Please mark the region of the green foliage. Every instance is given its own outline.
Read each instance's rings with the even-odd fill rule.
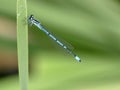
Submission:
[[[120,85],[120,78],[119,80],[120,73],[119,69],[120,63],[119,59],[120,57],[119,52],[120,54],[120,19],[119,4],[118,0],[28,0],[28,15],[32,14],[48,29],[59,37],[61,37],[74,46],[75,50],[82,59],[82,63],[77,63],[70,55],[68,56],[62,52],[61,54],[58,49],[54,49],[57,45],[52,42],[44,33],[39,31],[35,26],[29,27],[29,38],[31,63],[32,68],[31,75],[30,90],[117,90],[120,88],[119,83]],[[15,22],[16,14],[16,0],[11,0],[9,3],[9,8],[5,5],[9,2],[5,0],[0,0],[0,15],[9,18]],[[26,49],[27,50],[27,30],[21,29],[27,27],[26,20],[26,15],[24,16],[20,16],[20,30],[19,34],[23,36],[17,39],[23,40],[21,41],[21,45],[22,49],[19,50]],[[5,90],[15,90],[19,87],[16,84],[16,78],[8,78],[7,80],[12,83],[8,85],[7,81],[0,82],[0,89]],[[9,39],[7,40],[0,37],[0,46],[16,48],[15,45],[15,41]],[[27,76],[27,61],[22,60],[25,64],[22,68],[26,70],[26,71],[23,75],[26,73],[26,78]],[[22,57],[27,59],[27,51]],[[23,9],[19,10],[23,12]],[[7,83],[8,87],[5,87]],[[19,51],[23,53],[24,51]],[[25,83],[21,83],[21,85]]]

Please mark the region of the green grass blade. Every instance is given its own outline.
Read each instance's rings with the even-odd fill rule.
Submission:
[[[19,70],[19,74],[20,82],[21,90],[28,90],[28,32],[27,17],[27,1],[25,0],[17,0],[17,41],[18,57]]]

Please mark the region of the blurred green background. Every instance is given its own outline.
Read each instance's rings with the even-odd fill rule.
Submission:
[[[120,0],[28,0],[28,16],[32,14],[50,31],[56,36],[61,38],[73,45],[75,49],[73,50],[81,57],[82,61],[81,64],[74,60],[74,58],[63,50],[53,41],[41,31],[34,26],[29,26],[29,49],[30,71],[29,90],[120,90],[120,59],[119,61],[120,55],[120,8]],[[0,77],[0,90],[19,90],[19,86],[18,75],[13,75],[9,76],[9,75],[17,72],[17,63],[16,32],[16,0],[0,0],[0,72],[1,76],[8,75],[8,77]]]

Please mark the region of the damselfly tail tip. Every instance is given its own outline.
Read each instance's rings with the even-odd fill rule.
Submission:
[[[81,62],[81,60],[76,54],[75,59],[79,62]]]

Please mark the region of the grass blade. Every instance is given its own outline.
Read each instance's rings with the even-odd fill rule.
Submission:
[[[27,1],[25,0],[17,0],[17,41],[18,57],[19,73],[20,82],[20,86],[21,90],[28,90],[28,32],[27,17]]]

